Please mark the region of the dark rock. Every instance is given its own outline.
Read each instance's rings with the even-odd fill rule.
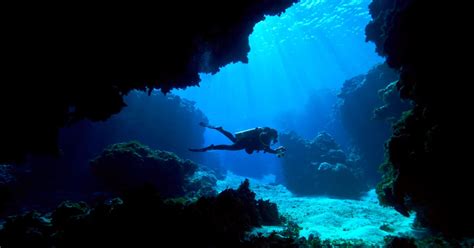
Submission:
[[[323,160],[328,162],[331,163],[344,163],[347,159],[345,153],[340,149],[330,149],[329,152],[328,150],[326,155],[325,153],[322,157]]]
[[[347,170],[349,168],[343,164],[338,163],[334,165],[327,162],[321,162],[323,163],[319,164],[318,170],[321,172],[325,171],[330,172],[338,172],[343,170]]]
[[[13,166],[9,165],[0,165],[0,213],[5,209],[7,204],[13,197],[13,192],[17,181],[12,171],[13,170]]]
[[[60,204],[54,211],[51,216],[52,220],[52,224],[59,228],[64,228],[72,224],[70,223],[78,222],[80,218],[84,218],[89,213],[89,209],[86,203],[82,202],[75,203],[73,202],[65,201]]]
[[[52,214],[52,218],[35,213],[9,218],[0,233],[1,244],[10,247],[82,247],[86,246],[107,247],[165,246],[188,247],[242,247],[245,234],[253,227],[257,227],[264,223],[267,217],[278,217],[274,204],[264,201],[255,201],[255,194],[249,188],[249,183],[247,179],[237,190],[227,189],[215,197],[203,197],[195,202],[184,204],[177,201],[163,201],[152,187],[146,187],[130,191],[123,196],[123,200],[118,198],[90,207],[84,204],[67,202],[60,205]]]
[[[385,243],[385,247],[390,248],[406,247],[407,248],[417,248],[417,244],[416,246],[415,241],[413,238],[400,237],[388,236],[384,239]]]
[[[384,120],[390,123],[395,123],[401,116],[402,112],[409,110],[411,106],[407,100],[400,99],[400,95],[396,85],[397,85],[397,81],[394,81],[386,86],[386,87],[378,91],[380,97],[383,101],[384,105],[380,106],[374,110],[374,119]]]
[[[402,98],[412,100],[414,104],[413,110],[407,113],[395,126],[393,134],[387,145],[387,160],[383,167],[383,178],[377,190],[381,203],[391,206],[403,214],[416,213],[416,222],[431,231],[454,237],[474,237],[474,213],[471,209],[472,181],[472,166],[466,166],[472,159],[470,146],[465,144],[470,142],[469,135],[472,131],[470,116],[473,108],[467,102],[472,92],[461,85],[471,77],[469,68],[463,63],[459,63],[459,57],[472,45],[462,38],[468,28],[467,22],[459,21],[459,16],[465,16],[461,10],[464,6],[457,4],[435,4],[417,0],[390,1],[386,0],[373,0],[369,7],[372,20],[366,27],[367,40],[374,42],[378,53],[385,57],[389,66],[400,71],[400,78],[396,86]],[[448,13],[440,20],[438,13]]]
[[[269,201],[270,200],[264,200],[260,199],[257,201],[257,205],[258,211],[261,217],[261,224],[264,225],[278,225],[282,224],[282,222],[278,212],[278,209],[276,204]]]
[[[161,2],[157,4],[104,4],[62,5],[62,11],[56,11],[54,6],[40,4],[24,6],[12,6],[6,19],[10,20],[4,31],[4,45],[9,52],[2,54],[9,67],[3,68],[7,72],[0,89],[0,115],[3,120],[0,124],[0,163],[22,162],[27,154],[59,154],[57,137],[59,128],[82,119],[97,121],[105,120],[125,107],[122,97],[134,89],[150,92],[155,88],[167,93],[170,89],[198,85],[200,72],[215,73],[224,65],[237,62],[247,62],[247,54],[250,50],[248,39],[255,24],[264,19],[266,15],[279,15],[297,0],[259,1],[242,1],[224,2],[207,0],[187,3],[172,1]]]
[[[37,212],[30,212],[25,214],[8,217],[2,229],[0,229],[0,241],[2,242],[2,246],[18,248],[27,247],[38,247],[42,248],[51,247],[49,236],[51,233],[51,224],[45,216],[40,214]]]
[[[110,190],[113,192],[123,192],[123,191],[141,187],[145,184],[153,185],[160,193],[164,197],[178,197],[187,194],[197,194],[186,191],[196,190],[197,191],[202,190],[202,193],[207,195],[213,192],[212,188],[215,184],[217,180],[207,173],[208,175],[194,175],[198,169],[198,165],[189,160],[183,160],[173,153],[164,151],[153,150],[137,142],[123,143],[115,144],[104,150],[98,157],[91,161],[91,168],[93,172],[102,183],[105,190]]]
[[[89,162],[93,158],[99,154],[109,145],[132,140],[137,140],[153,149],[161,149],[172,152],[182,158],[190,159],[202,165],[207,165],[206,159],[208,154],[189,152],[187,148],[198,146],[204,142],[204,128],[196,123],[207,120],[206,116],[189,101],[171,94],[165,95],[159,92],[153,93],[149,96],[142,92],[129,92],[125,99],[128,106],[120,113],[103,122],[81,121],[60,130],[61,157],[41,156],[30,156],[25,166],[16,166],[15,170],[28,170],[23,176],[18,178],[20,184],[23,188],[20,195],[15,193],[17,208],[28,207],[33,205],[48,208],[40,211],[49,211],[66,199],[76,201],[89,201],[88,197],[94,192],[102,190],[97,184],[97,180],[91,172]]]
[[[402,112],[408,110],[410,106],[408,102],[400,99],[397,91],[392,91],[394,81],[398,80],[399,76],[397,71],[389,68],[385,63],[372,68],[366,75],[360,75],[345,81],[338,96],[341,100],[337,106],[337,110],[341,120],[342,124],[345,128],[351,140],[352,149],[359,157],[358,165],[362,170],[365,177],[364,180],[370,184],[375,185],[380,179],[380,175],[377,170],[384,160],[384,143],[390,138],[392,121],[396,121],[400,117]],[[375,114],[377,118],[373,118]]]
[[[339,146],[329,134],[325,133],[319,133],[313,141],[308,141],[299,137],[294,133],[284,133],[280,135],[280,143],[288,149],[282,163],[283,167],[284,182],[288,189],[296,194],[309,195],[328,195],[340,197],[357,198],[366,188],[358,176],[357,177],[354,169],[347,165],[352,163],[346,156]]]
[[[213,196],[217,194],[216,190],[214,189],[216,185],[217,181],[216,175],[208,170],[203,170],[202,168],[195,172],[192,176],[188,178],[188,182],[185,187],[187,193],[186,197],[192,198],[204,196]]]
[[[312,143],[315,144],[314,149],[316,149],[324,153],[326,153],[330,151],[331,150],[338,150],[339,148],[339,146],[332,137],[331,135],[330,135],[326,132],[321,132],[317,134]]]

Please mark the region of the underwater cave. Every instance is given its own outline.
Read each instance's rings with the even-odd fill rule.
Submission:
[[[6,76],[0,90],[0,247],[141,247],[145,246],[202,247],[472,247],[474,243],[474,220],[469,201],[472,191],[466,148],[459,139],[468,131],[464,126],[467,110],[448,82],[464,80],[452,61],[455,33],[437,27],[434,14],[441,7],[418,0],[294,0],[217,2],[208,0],[189,3],[163,2],[155,6],[128,4],[62,6],[58,12],[50,6],[12,6],[7,23],[5,48]],[[438,46],[434,53],[427,44]]]

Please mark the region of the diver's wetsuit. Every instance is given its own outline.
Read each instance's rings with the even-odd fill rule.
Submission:
[[[207,147],[203,148],[195,149],[189,149],[190,151],[199,152],[204,152],[210,150],[241,150],[245,149],[248,154],[251,154],[255,151],[263,151],[276,154],[278,152],[270,148],[272,138],[267,135],[262,135],[264,129],[258,127],[254,129],[248,130],[241,132],[237,139],[236,136],[220,127],[216,127],[200,123],[202,126],[213,129],[217,130],[231,140],[234,143],[231,145],[211,145]]]

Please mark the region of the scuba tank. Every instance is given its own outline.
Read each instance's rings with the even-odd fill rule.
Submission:
[[[262,129],[258,127],[254,128],[241,131],[235,133],[235,136],[237,140],[240,140],[252,137],[258,137],[258,135],[261,131]]]

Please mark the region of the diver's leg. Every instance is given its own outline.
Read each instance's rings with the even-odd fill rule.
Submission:
[[[190,148],[188,149],[189,151],[198,152],[205,152],[209,150],[226,150],[233,151],[240,150],[244,149],[244,147],[238,144],[233,144],[231,145],[211,145],[207,147],[203,148],[194,149]]]
[[[218,127],[212,126],[208,124],[203,123],[205,122],[200,122],[199,124],[204,127],[211,128],[209,129],[214,129],[218,131],[228,138],[230,140],[235,143],[237,141],[234,135],[231,133],[225,130],[220,126]]]
[[[244,148],[235,144],[231,145],[219,145],[213,146],[212,150],[228,150],[233,151],[240,150],[244,149]]]
[[[223,134],[225,136],[230,140],[235,143],[237,140],[233,134],[225,130],[221,127],[218,128],[214,130],[216,130]]]
[[[196,152],[205,152],[209,150],[212,150],[214,146],[215,145],[210,145],[210,146],[202,148],[188,148],[189,151]]]

